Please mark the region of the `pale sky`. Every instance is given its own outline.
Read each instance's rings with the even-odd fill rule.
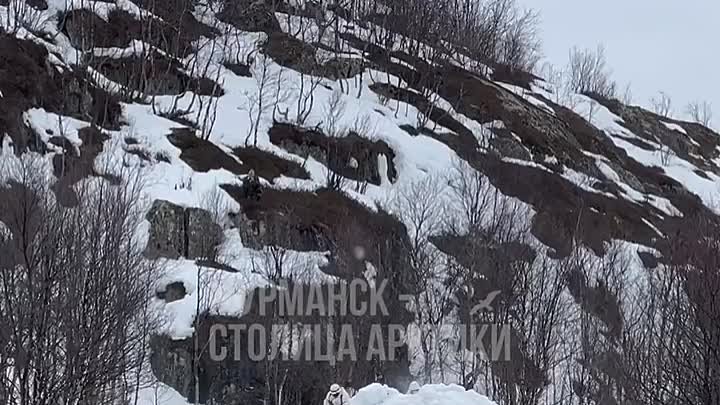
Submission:
[[[543,52],[547,60],[556,65],[565,65],[569,49],[575,46],[594,48],[600,43],[604,44],[608,65],[613,69],[613,77],[621,88],[630,81],[634,98],[632,103],[647,106],[650,98],[662,90],[669,94],[673,101],[674,116],[685,119],[685,105],[692,100],[707,100],[713,104],[713,125],[718,128],[720,121],[720,0],[518,0],[522,5],[541,11],[541,37],[543,41]]]

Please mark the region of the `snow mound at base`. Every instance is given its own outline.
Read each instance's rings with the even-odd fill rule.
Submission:
[[[458,385],[433,384],[423,386],[418,393],[411,395],[403,394],[396,390],[387,386],[378,384],[373,384],[359,390],[357,394],[351,399],[351,405],[497,405],[486,397],[474,391],[467,391],[462,387]]]
[[[348,405],[497,405],[496,403],[474,391],[467,391],[459,385],[447,385],[439,384],[422,386],[418,393],[412,395],[402,394],[397,390],[381,384],[371,384],[359,390]],[[191,405],[182,395],[172,388],[162,383],[158,383],[151,387],[142,388],[137,394],[137,405]]]

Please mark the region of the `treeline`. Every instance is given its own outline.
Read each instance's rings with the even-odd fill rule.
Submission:
[[[53,185],[42,161],[28,157],[21,163],[3,165],[0,169],[12,177],[8,183],[0,184],[0,331],[0,403],[20,405],[121,403],[148,382],[145,368],[148,332],[157,324],[149,306],[158,271],[154,264],[144,259],[138,237],[141,181],[124,179],[118,186],[98,178],[73,186],[80,202],[76,208],[67,208],[58,203],[50,189]]]

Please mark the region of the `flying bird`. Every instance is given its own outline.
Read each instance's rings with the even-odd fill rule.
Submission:
[[[486,298],[479,303],[474,306],[473,307],[470,312],[470,315],[473,315],[481,311],[493,311],[492,304],[494,300],[501,292],[500,290],[496,290],[489,293]]]

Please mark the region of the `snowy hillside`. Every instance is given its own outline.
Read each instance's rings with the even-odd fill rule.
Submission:
[[[474,61],[463,48],[441,38],[431,43],[408,36],[386,18],[400,7],[393,2],[353,2],[346,5],[303,2],[152,0],[0,0],[0,208],[0,240],[8,261],[0,261],[2,270],[44,262],[27,258],[19,217],[32,211],[14,201],[33,190],[28,179],[39,180],[52,213],[93,209],[95,188],[137,186],[138,222],[126,244],[142,247],[137,263],[153,269],[148,311],[158,320],[146,329],[150,349],[132,369],[138,374],[139,403],[249,403],[253,400],[287,398],[288,403],[318,403],[331,380],[358,388],[380,381],[404,392],[412,379],[460,386],[425,385],[415,399],[378,384],[360,389],[353,405],[450,404],[485,405],[496,403],[650,403],[649,398],[668,402],[689,383],[662,374],[674,362],[653,321],[668,313],[698,314],[711,307],[709,318],[687,319],[687,324],[716,325],[714,301],[687,284],[712,286],[714,265],[707,252],[719,220],[720,135],[698,124],[676,120],[593,93],[563,95],[561,89],[535,76],[494,61]],[[371,332],[371,325],[402,325],[402,344],[390,359],[371,357],[333,362],[214,362],[206,348],[217,326],[243,323],[318,323],[312,310],[298,318],[263,316],[259,292],[348,283],[361,278],[374,287],[387,280],[387,316],[334,317],[321,325],[352,324],[359,340]],[[508,359],[498,360],[472,352],[458,325],[508,326]],[[279,336],[283,353],[302,353],[300,333]],[[693,265],[698,279],[665,279],[665,274],[682,274]],[[690,354],[689,370],[704,361],[705,346]],[[660,400],[643,384],[671,386]],[[678,300],[646,307],[652,296]],[[696,330],[678,335],[678,342],[694,337]],[[84,291],[76,286],[53,293]],[[639,375],[626,370],[647,366]],[[20,318],[5,315],[9,325]],[[711,370],[701,378],[718,378]],[[684,293],[669,294],[684,284]]]

